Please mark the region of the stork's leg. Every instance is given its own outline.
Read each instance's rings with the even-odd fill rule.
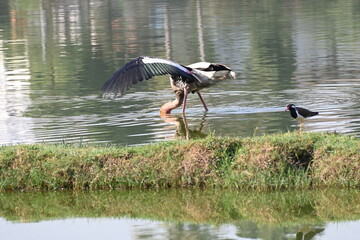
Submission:
[[[190,130],[189,132],[188,125],[185,114],[183,116],[183,120],[185,131],[185,136],[187,140],[189,140]]]
[[[208,111],[208,109],[199,91],[196,91],[196,92],[198,95],[205,109],[205,111]]]
[[[185,88],[184,90],[184,94],[183,105],[182,113],[185,114],[186,102],[188,94],[188,92]]]

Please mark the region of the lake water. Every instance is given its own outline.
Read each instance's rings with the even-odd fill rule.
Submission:
[[[360,136],[360,4],[358,0],[309,1],[268,0],[254,1],[237,0],[219,1],[177,1],[163,0],[129,1],[103,0],[31,1],[2,0],[0,4],[0,119],[0,144],[44,142],[79,142],[129,144],[138,144],[182,138],[204,137],[210,133],[225,136],[241,136],[298,130],[298,124],[284,111],[286,104],[293,103],[321,113],[312,119],[305,125],[304,131],[333,131]],[[121,98],[113,101],[102,99],[99,91],[104,82],[118,69],[128,61],[140,55],[147,55],[172,59],[184,65],[203,60],[228,64],[237,74],[237,78],[203,90],[203,96],[209,107],[209,112],[205,113],[197,95],[189,96],[186,118],[186,125],[179,108],[166,118],[160,118],[159,109],[162,104],[174,98],[167,76],[157,77],[134,86]]]
[[[359,221],[360,211],[360,190],[331,190],[271,192],[267,193],[218,190],[197,191],[173,190],[132,191],[90,192],[4,193],[0,193],[0,231],[2,239],[18,240],[23,239],[120,239],[124,240],[137,239],[197,239],[201,240],[216,239],[294,239],[298,240],[305,239],[359,239],[360,235]]]
[[[304,131],[328,131],[360,136],[360,1],[356,0],[276,0],[230,0],[226,1],[208,0],[174,1],[170,0],[83,0],[34,0],[30,1],[0,0],[0,145],[42,142],[80,142],[130,145],[184,138],[200,138],[212,133],[223,136],[249,136],[298,130],[298,123],[290,118],[289,113],[284,111],[287,104],[292,103],[321,113],[306,123]],[[239,225],[237,221],[180,218],[129,214],[99,214],[90,216],[74,213],[68,216],[56,215],[48,220],[49,213],[39,214],[37,219],[26,219],[24,224],[19,215],[13,220],[3,213],[0,217],[0,232],[3,239],[22,239],[26,236],[38,239],[49,239],[52,233],[62,239],[97,238],[95,230],[99,228],[108,239],[119,238],[120,231],[126,235],[125,239],[187,239],[192,236],[196,239],[280,239],[295,239],[300,227],[316,235],[311,239],[340,239],[359,239],[360,217],[324,218],[318,222],[313,220],[325,209],[321,209],[313,217],[296,223],[296,229],[288,230],[286,223],[292,223],[293,219],[285,219],[284,225],[272,227],[272,219],[257,221],[255,214]],[[174,98],[167,76],[157,77],[134,86],[121,99],[109,100],[102,99],[99,91],[104,82],[118,69],[128,61],[142,54],[170,59],[185,65],[200,61],[220,62],[230,66],[237,74],[237,79],[225,81],[201,92],[210,110],[206,114],[196,95],[189,96],[185,120],[178,108],[168,117],[160,117],[159,109],[162,104]],[[63,235],[57,230],[67,228]],[[248,215],[244,207],[240,214]],[[13,205],[13,213],[20,209]]]
[[[303,226],[304,229],[308,228],[310,238],[297,238],[297,232],[286,232],[286,227],[271,229],[272,231],[258,233],[261,227],[251,221],[247,223],[252,231],[243,233],[242,229],[233,225],[227,224],[216,226],[215,225],[182,223],[174,224],[151,220],[122,218],[111,219],[107,218],[85,219],[76,219],[44,221],[37,223],[9,223],[0,218],[0,227],[5,230],[2,234],[2,239],[16,240],[31,239],[50,239],[55,240],[70,239],[68,240],[83,239],[91,240],[100,239],[105,239],[109,240],[114,239],[128,240],[137,239],[152,239],[156,240],[177,239],[196,239],[200,240],[219,239],[229,240],[234,239],[242,240],[249,239],[318,239],[335,240],[344,239],[355,240],[360,238],[360,232],[358,223],[353,221],[345,222],[331,222],[319,227],[310,226],[312,227]],[[297,228],[301,229],[301,225]]]

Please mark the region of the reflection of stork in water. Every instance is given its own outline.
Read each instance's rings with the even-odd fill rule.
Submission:
[[[185,139],[194,139],[203,138],[207,136],[208,135],[202,132],[204,125],[206,114],[204,114],[199,125],[199,128],[190,129],[188,125],[187,120],[185,115],[182,115],[182,117],[178,116],[166,115],[167,116],[163,118],[165,122],[174,123],[176,127],[175,139],[176,138],[181,138],[185,137]]]
[[[186,100],[189,93],[197,93],[204,107],[205,111],[209,111],[199,91],[214,84],[219,80],[222,80],[230,78],[235,79],[235,74],[230,68],[225,65],[216,63],[202,62],[195,63],[187,66],[184,66],[172,61],[159,58],[147,57],[139,57],[129,62],[117,71],[114,74],[103,86],[101,90],[103,94],[103,97],[121,97],[124,93],[124,91],[129,89],[133,85],[141,81],[153,78],[151,77],[169,74],[170,76],[170,84],[176,96],[175,100],[164,104],[160,109],[161,114],[168,114],[173,109],[183,105],[182,113],[185,114]]]

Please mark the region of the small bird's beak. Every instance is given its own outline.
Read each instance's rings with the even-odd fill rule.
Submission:
[[[286,111],[290,110],[289,109],[288,106],[285,110]]]

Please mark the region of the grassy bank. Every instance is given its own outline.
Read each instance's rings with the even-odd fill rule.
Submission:
[[[282,134],[245,138],[223,138],[211,137],[199,140],[166,142],[135,147],[103,146],[82,146],[63,144],[56,145],[46,144],[6,146],[0,147],[0,190],[23,190],[96,189],[141,188],[211,187],[223,187],[246,189],[262,189],[309,188],[316,186],[347,187],[360,187],[360,140],[353,137],[335,134],[315,133],[286,133]]]

